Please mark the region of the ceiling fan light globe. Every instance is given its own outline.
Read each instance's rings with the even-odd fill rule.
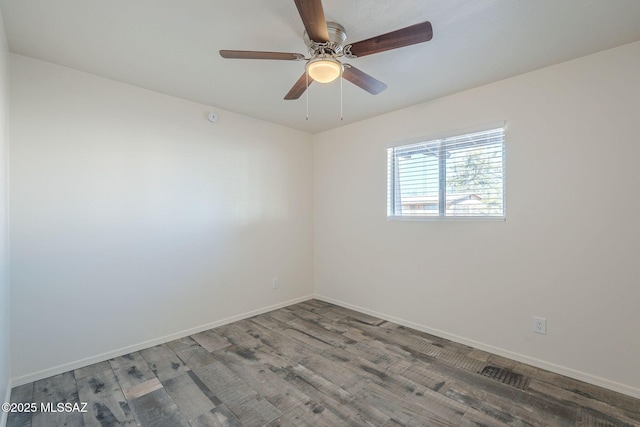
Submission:
[[[307,71],[310,77],[315,81],[319,83],[328,83],[334,81],[342,74],[343,66],[339,61],[331,58],[322,58],[310,61],[307,65]]]

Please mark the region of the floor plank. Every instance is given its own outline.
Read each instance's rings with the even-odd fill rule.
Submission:
[[[47,405],[45,410],[40,409],[39,411],[33,414],[31,425],[34,427],[58,425],[73,427],[84,425],[83,416],[82,412],[68,412],[64,410],[59,411],[58,404],[72,403],[79,403],[79,398],[74,374],[70,371],[48,378],[38,381],[34,383],[34,390],[33,399],[42,409],[42,404]]]
[[[191,337],[206,350],[212,352],[225,348],[231,344],[226,338],[218,334],[212,330],[208,330],[194,335]]]
[[[187,420],[183,417],[178,408],[164,388],[160,388],[141,396],[130,399],[130,404],[137,420],[142,426],[175,427],[189,427]]]
[[[87,412],[82,414],[85,426],[94,426],[98,427],[112,425],[136,425],[136,422],[118,382],[112,370],[108,364],[101,365],[105,369],[101,372],[93,371],[90,375],[84,376],[76,379],[80,403],[81,401],[87,403]]]
[[[170,378],[162,383],[172,399],[178,406],[183,414],[191,424],[200,417],[208,413],[222,403],[192,372]]]
[[[165,344],[163,344],[140,351],[140,353],[156,376],[162,381],[181,375],[190,370],[178,356]]]
[[[12,389],[10,403],[17,403],[30,404],[34,402],[33,395],[34,383],[30,383],[19,386]],[[23,411],[21,412],[16,412],[8,414],[7,427],[27,427],[32,425],[32,412]]]

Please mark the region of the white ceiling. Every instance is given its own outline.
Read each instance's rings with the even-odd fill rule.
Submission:
[[[224,59],[217,54],[220,49],[255,50],[307,53],[302,37],[304,29],[293,0],[0,0],[0,6],[11,51],[156,91],[315,133],[415,104],[616,46],[640,40],[640,0],[323,0],[326,19],[344,25],[350,43],[428,20],[432,23],[434,35],[430,42],[346,61],[389,85],[387,90],[375,97],[346,81],[343,85],[344,121],[340,122],[340,83],[312,85],[309,92],[309,121],[305,120],[306,96],[291,102],[282,99],[304,70],[304,62]]]

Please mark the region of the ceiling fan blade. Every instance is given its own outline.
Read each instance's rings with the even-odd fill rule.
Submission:
[[[433,33],[431,24],[428,20],[424,22],[417,24],[398,30],[375,37],[351,44],[351,52],[355,57],[360,57],[384,51],[403,47],[428,41],[432,39]]]
[[[302,20],[307,33],[310,39],[316,42],[323,43],[329,41],[329,36],[321,0],[294,0]]]
[[[344,64],[344,70],[342,74],[343,78],[358,86],[368,92],[374,95],[378,94],[386,89],[387,85],[367,74],[349,64]]]
[[[272,52],[256,51],[227,50],[226,50],[220,50],[219,53],[223,58],[238,59],[258,59],[281,60],[303,60],[305,59],[304,55],[297,53]]]
[[[299,98],[307,89],[308,85],[310,85],[314,80],[308,77],[306,71],[297,81],[290,90],[284,97],[285,100],[294,100]],[[308,82],[307,81],[308,78]]]

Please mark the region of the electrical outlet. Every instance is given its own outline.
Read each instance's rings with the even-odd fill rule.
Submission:
[[[546,334],[546,320],[545,318],[537,317],[534,316],[533,321],[534,321],[533,326],[533,331],[536,333],[542,334]]]
[[[273,289],[278,289],[279,287],[279,279],[276,277],[275,276],[272,280],[272,283]]]

